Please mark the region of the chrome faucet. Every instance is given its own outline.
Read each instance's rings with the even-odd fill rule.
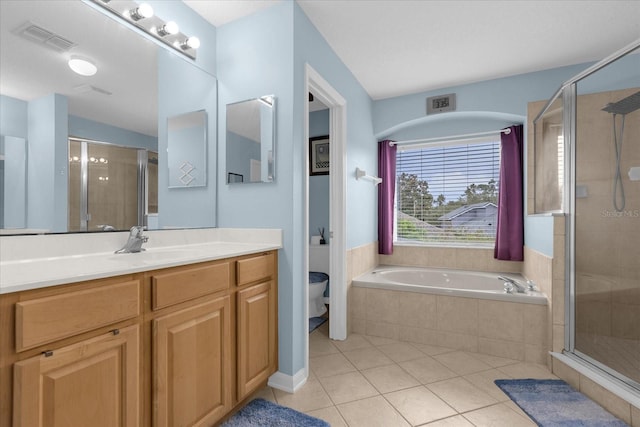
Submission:
[[[148,236],[143,236],[144,226],[133,226],[130,230],[128,240],[124,246],[120,249],[114,252],[117,254],[120,253],[135,253],[140,252],[146,250],[142,246],[142,244],[148,241]]]
[[[504,289],[506,293],[512,293],[514,288],[516,289],[517,293],[525,293],[527,289],[527,287],[526,287],[517,281],[511,278],[504,276],[498,276],[498,279],[504,281]]]

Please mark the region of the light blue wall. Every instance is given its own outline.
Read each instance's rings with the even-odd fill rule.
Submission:
[[[526,126],[527,104],[532,101],[545,100],[552,96],[562,83],[587,68],[588,63],[486,81],[382,100],[373,103],[374,127],[379,138],[387,138],[399,140],[445,136],[500,129],[515,123],[525,124],[525,155],[524,164],[527,165],[526,152]],[[553,219],[547,216],[526,216],[525,221],[525,245],[546,255],[553,256]],[[457,112],[426,116],[426,97],[448,93],[456,93]]]
[[[46,229],[53,232],[62,232],[67,230],[67,218],[68,146],[67,142],[68,134],[68,105],[66,97],[57,94],[53,94],[28,102],[28,127],[27,206],[27,227],[31,228]]]
[[[241,174],[245,183],[250,181],[250,166],[249,159],[260,160],[261,156],[260,147],[261,145],[250,139],[229,131],[226,135],[226,142],[225,147],[227,147],[225,177],[222,183],[228,183],[227,173]],[[225,164],[220,166],[224,168]]]
[[[353,75],[332,50],[326,41],[313,25],[297,3],[295,9],[296,26],[295,39],[296,74],[294,82],[298,95],[295,99],[296,122],[302,123],[303,102],[307,102],[307,95],[304,91],[304,64],[308,63],[346,100],[347,126],[346,165],[347,176],[346,204],[345,208],[347,218],[346,231],[347,248],[352,248],[371,243],[377,240],[377,191],[375,186],[365,181],[355,181],[355,168],[359,167],[373,174],[377,174],[377,144],[372,125],[372,100]],[[294,130],[300,133],[294,136],[303,140],[302,125]],[[298,158],[301,166],[309,160],[300,153]]]
[[[305,163],[309,161],[304,157],[304,130],[303,103],[308,101],[304,86],[305,62],[309,62],[347,101],[347,170],[355,169],[356,160],[376,168],[375,140],[371,123],[371,100],[295,2],[283,2],[258,13],[218,28],[219,126],[219,140],[224,142],[226,129],[225,105],[231,103],[274,93],[277,99],[276,136],[276,176],[274,184],[225,185],[226,170],[221,167],[218,176],[220,182],[219,203],[219,226],[224,227],[275,227],[283,229],[283,247],[279,257],[279,368],[282,373],[292,375],[304,367],[305,305],[303,287],[306,272],[302,270],[303,245],[308,237],[308,230],[304,228]],[[349,176],[348,190],[349,194],[348,219],[347,247],[375,241],[375,193],[371,186],[368,193],[354,193],[351,187],[356,178]],[[225,144],[221,143],[219,147],[221,159],[227,158]]]
[[[158,218],[160,227],[211,227],[216,225],[216,209],[217,137],[216,132],[217,100],[216,80],[212,75],[193,65],[167,50],[158,49],[158,193],[159,213]],[[177,116],[203,109],[207,114],[207,138],[206,159],[207,171],[206,186],[197,187],[169,188],[168,158],[167,154],[168,142],[167,121],[169,117]]]
[[[219,115],[218,119],[219,159],[226,159],[226,105],[232,103],[272,94],[276,96],[275,182],[238,185],[226,185],[226,166],[221,163],[218,173],[219,188],[218,209],[218,223],[220,227],[282,228],[283,232],[283,248],[279,253],[279,291],[278,295],[279,345],[279,370],[291,376],[302,367],[301,356],[303,349],[301,345],[303,319],[302,314],[301,275],[294,280],[294,217],[292,200],[301,200],[301,196],[294,195],[293,186],[294,179],[293,134],[293,15],[291,2],[283,2],[255,14],[217,28],[218,43]]]
[[[158,151],[158,143],[156,137],[147,135],[87,119],[72,115],[69,115],[68,122],[69,137],[84,138],[103,142],[107,142],[122,146],[137,148],[144,148],[153,151]]]
[[[0,135],[27,138],[27,126],[28,104],[26,101],[21,100],[3,95],[0,95]]]
[[[309,176],[309,235],[319,235],[318,228],[323,228],[329,231],[329,220],[330,216],[329,212],[330,204],[330,175]],[[329,110],[327,109],[310,113],[309,122],[309,138],[314,137],[329,135]]]

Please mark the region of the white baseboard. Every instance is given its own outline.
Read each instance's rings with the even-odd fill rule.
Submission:
[[[275,373],[269,378],[268,382],[268,386],[290,393],[294,393],[301,387],[306,383],[308,376],[303,368],[293,375],[293,376],[285,374],[279,371]]]

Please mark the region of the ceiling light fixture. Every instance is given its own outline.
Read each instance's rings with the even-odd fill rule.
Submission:
[[[142,3],[137,7],[129,10],[129,15],[132,20],[137,21],[148,18],[151,18],[154,14],[153,9],[150,5],[146,3]]]
[[[156,31],[159,36],[163,37],[169,35],[174,35],[178,33],[179,32],[179,28],[177,24],[173,21],[168,21],[163,25],[158,27]]]
[[[200,42],[199,38],[195,37],[191,36],[193,37],[189,37],[186,39],[181,43],[180,42],[180,46],[183,50],[190,49],[198,49],[200,46]]]
[[[68,64],[71,69],[76,73],[83,76],[91,76],[95,75],[97,71],[97,67],[90,59],[74,55],[69,59]]]

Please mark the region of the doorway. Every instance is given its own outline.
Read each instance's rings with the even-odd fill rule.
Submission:
[[[305,96],[310,93],[328,109],[330,153],[329,194],[330,203],[329,210],[329,228],[325,232],[325,238],[328,242],[329,248],[330,289],[329,294],[329,338],[343,341],[347,336],[347,294],[346,271],[346,144],[346,101],[323,77],[307,64],[305,68]],[[310,202],[309,185],[310,171],[309,152],[309,103],[305,101],[304,114],[304,164],[305,200],[304,205],[305,215],[304,234],[305,238],[303,258],[304,272],[309,272],[309,240],[307,236],[310,230],[309,219]],[[308,376],[309,358],[309,336],[307,332],[305,339],[305,370]],[[305,320],[308,319],[309,308],[308,304],[309,298],[308,273],[304,294],[306,303]]]

